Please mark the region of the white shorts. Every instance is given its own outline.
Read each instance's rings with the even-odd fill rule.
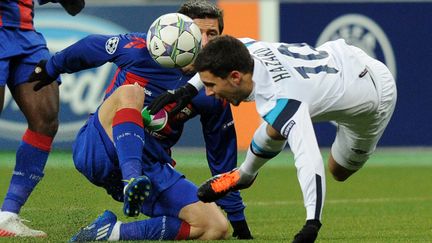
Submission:
[[[368,56],[362,52],[358,52],[359,59],[365,64],[368,71],[363,78],[369,78],[373,85],[373,89],[370,89],[371,94],[375,89],[373,106],[370,105],[371,109],[366,112],[352,116],[352,119],[345,121],[336,121],[337,125],[337,132],[336,137],[331,149],[332,156],[338,164],[349,170],[357,170],[361,168],[375,150],[378,142],[389,122],[394,111],[397,98],[397,92],[394,78],[387,67],[382,63]]]

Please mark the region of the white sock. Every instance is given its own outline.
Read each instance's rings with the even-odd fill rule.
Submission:
[[[4,217],[18,217],[18,214],[12,212],[4,211],[0,211],[0,215]]]
[[[110,236],[109,235],[108,241],[119,241],[120,237],[120,227],[122,223],[121,221],[117,221],[113,228],[113,229]]]

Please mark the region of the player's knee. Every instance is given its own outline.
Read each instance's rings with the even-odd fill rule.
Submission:
[[[205,233],[201,239],[204,240],[220,240],[225,239],[229,236],[228,235],[229,224],[225,217],[219,218],[221,217],[215,217],[217,218],[213,218],[209,219],[209,221],[205,230]]]
[[[36,132],[37,132],[53,137],[55,136],[58,130],[59,125],[58,114],[54,112],[52,113],[44,113],[43,115],[35,117],[28,119],[28,124],[30,129]]]
[[[349,170],[343,167],[333,160],[334,161],[329,160],[328,166],[331,173],[333,177],[336,181],[338,181],[342,182],[346,180],[353,174],[357,171],[353,170]]]
[[[115,94],[117,98],[117,104],[119,107],[119,109],[126,108],[132,108],[136,109],[141,110],[143,105],[145,96],[144,94],[144,90],[141,86],[137,85],[124,85],[120,87],[115,91]]]
[[[225,239],[228,235],[228,230],[229,224],[226,218],[218,207],[213,203],[208,204],[206,203],[198,202],[187,206],[180,212],[181,218],[182,218],[191,225],[191,239],[208,240],[216,240]]]
[[[225,217],[218,219],[217,225],[214,226],[214,230],[215,238],[218,239],[226,239],[228,235],[229,225],[228,221]]]

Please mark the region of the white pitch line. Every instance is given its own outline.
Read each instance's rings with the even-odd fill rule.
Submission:
[[[365,203],[365,204],[369,203],[392,202],[412,202],[421,201],[419,202],[428,201],[432,201],[432,198],[428,197],[415,197],[413,198],[373,198],[351,199],[335,199],[325,200],[325,204],[342,204],[361,203]],[[284,200],[282,201],[245,201],[245,204],[249,206],[270,206],[274,205],[279,206],[301,204],[303,203],[300,201],[288,200]]]

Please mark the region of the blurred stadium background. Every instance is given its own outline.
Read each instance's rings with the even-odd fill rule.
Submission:
[[[216,2],[225,12],[225,33],[239,37],[249,37],[268,41],[305,42],[311,45],[318,45],[330,39],[343,38],[387,64],[395,76],[398,87],[398,101],[394,115],[379,145],[378,152],[367,164],[364,169],[346,183],[338,184],[328,176],[328,194],[324,215],[326,222],[319,240],[326,242],[432,242],[432,131],[432,70],[430,62],[432,58],[432,25],[431,20],[432,0],[381,1],[307,0],[280,1],[274,0],[221,0]],[[105,65],[100,68],[62,76],[60,127],[47,168],[46,177],[23,210],[23,214],[34,221],[33,226],[58,235],[49,241],[63,241],[79,227],[93,219],[102,209],[112,207],[120,208],[119,204],[114,204],[102,191],[90,186],[73,168],[70,152],[75,133],[83,124],[88,114],[96,109],[115,69],[113,65]],[[87,0],[86,7],[77,17],[70,17],[54,4],[36,7],[35,22],[37,30],[44,34],[50,49],[53,53],[62,49],[89,34],[114,34],[147,30],[152,21],[163,13],[176,12],[182,1],[154,0]],[[244,194],[251,226],[257,238],[263,242],[290,239],[297,229],[289,226],[302,224],[304,215],[301,198],[291,156],[287,154],[269,165],[260,176],[255,189],[249,190]],[[4,196],[14,163],[14,152],[26,127],[26,121],[7,92],[0,123],[0,195]],[[203,151],[203,140],[199,132],[200,123],[198,117],[189,123],[174,154],[180,169],[194,181],[198,183],[209,176]],[[252,102],[233,109],[240,149],[247,148],[253,132],[260,122]],[[315,125],[320,146],[326,151],[333,141],[335,128],[329,123]],[[46,202],[45,195],[56,198],[56,203]],[[87,195],[94,195],[91,200],[85,199]]]
[[[380,144],[384,146],[432,146],[432,135],[430,122],[432,118],[432,89],[430,61],[432,57],[430,12],[432,12],[432,1],[384,1],[341,1],[297,0],[291,1],[259,0],[222,0],[217,2],[225,12],[225,33],[240,37],[248,37],[271,41],[296,42],[305,42],[311,45],[318,45],[330,39],[342,38],[359,47],[388,65],[396,78],[398,87],[398,101],[395,114]],[[176,11],[182,1],[125,0],[121,1],[88,0],[86,8],[76,17],[67,16],[55,3],[37,7],[35,20],[37,29],[45,35],[50,49],[53,53],[64,48],[87,35],[95,33],[113,34],[140,31],[146,31],[153,20],[162,14]],[[115,69],[113,65],[106,65],[100,68],[62,76],[60,128],[54,144],[54,149],[70,149],[76,131],[85,121],[87,114],[95,110]],[[25,128],[26,122],[8,93],[0,121],[0,149],[15,149]],[[252,133],[260,121],[254,110],[254,104],[246,104],[234,109],[240,147],[244,148],[248,146]],[[199,119],[194,119],[187,127],[179,146],[188,147],[201,147],[203,139],[195,132],[199,126]],[[333,140],[334,126],[327,124],[316,125],[320,146],[329,146]]]

